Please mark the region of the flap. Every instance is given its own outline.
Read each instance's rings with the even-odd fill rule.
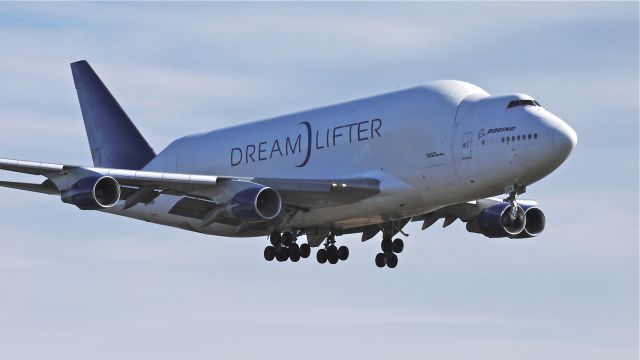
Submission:
[[[369,178],[337,179],[316,180],[312,179],[278,179],[256,178],[252,181],[273,188],[280,193],[285,204],[305,209],[317,208],[342,205],[356,202],[380,193],[380,180]]]
[[[0,187],[4,187],[35,192],[46,194],[55,195],[59,195],[59,192],[55,185],[48,180],[41,184],[27,183],[16,182],[0,181]]]

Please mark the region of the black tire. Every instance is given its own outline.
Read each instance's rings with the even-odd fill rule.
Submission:
[[[396,254],[392,253],[388,255],[387,256],[386,258],[387,262],[387,266],[390,268],[394,268],[397,266],[398,262],[398,258]]]
[[[300,248],[297,243],[292,243],[289,247],[289,253],[290,257],[294,255],[299,259],[300,259]]]
[[[301,257],[306,259],[307,258],[310,256],[311,249],[309,244],[308,243],[304,243],[300,245],[300,255]]]
[[[289,257],[292,262],[298,262],[300,260],[300,256],[299,252],[292,252]]]
[[[336,246],[334,245],[332,245],[328,247],[327,252],[327,257],[329,261],[329,262],[333,264],[337,262],[338,258],[338,250]],[[332,262],[332,259],[336,260],[334,261],[336,262]]]
[[[381,253],[379,253],[376,255],[375,262],[377,267],[381,268],[385,266],[386,264],[386,258],[385,254]]]
[[[280,247],[277,252],[276,257],[276,258],[279,262],[283,262],[289,259],[289,253],[288,248],[284,247]]]
[[[404,247],[404,243],[401,239],[397,238],[393,241],[393,246],[392,246],[394,254],[395,253],[400,253],[403,251]]]
[[[392,251],[393,243],[392,245],[392,240],[389,238],[384,238],[381,244],[381,248],[384,253],[387,253]]]
[[[275,248],[272,246],[266,246],[264,252],[264,257],[266,261],[272,261],[275,257]]]
[[[343,261],[347,260],[349,256],[349,251],[348,247],[344,246],[340,246],[338,249],[338,258]]]
[[[285,246],[290,246],[294,241],[295,240],[293,234],[290,232],[284,232],[282,236],[282,241]]]
[[[338,250],[336,246],[334,245],[330,245],[327,250],[327,257],[330,264],[336,264],[339,260],[338,254]]]
[[[275,231],[273,231],[270,236],[269,238],[272,245],[275,247],[279,246],[281,242],[281,235],[279,232]]]
[[[324,249],[320,249],[317,253],[317,261],[321,264],[322,264],[326,263],[327,259],[327,251]]]

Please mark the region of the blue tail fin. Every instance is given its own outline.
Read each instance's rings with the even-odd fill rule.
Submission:
[[[71,63],[71,68],[80,104],[82,114],[94,164],[97,167],[104,167],[137,170],[146,165],[156,154],[88,63],[85,60]]]

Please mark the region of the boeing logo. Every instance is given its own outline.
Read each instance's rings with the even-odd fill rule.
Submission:
[[[326,149],[345,144],[370,140],[381,136],[382,119],[372,119],[319,130],[315,130],[309,122],[305,121],[298,123],[302,128],[299,134],[251,144],[232,148],[230,152],[230,163],[232,167],[244,164],[259,162],[273,159],[275,157],[286,157],[299,154],[304,154],[304,159],[295,167],[304,167],[310,160],[313,151]]]
[[[486,135],[494,133],[507,132],[514,131],[516,127],[514,126],[512,127],[493,128],[488,130],[482,129],[479,131],[478,138],[479,139]]]

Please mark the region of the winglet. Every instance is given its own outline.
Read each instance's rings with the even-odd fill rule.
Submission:
[[[155,153],[104,84],[86,60],[71,63],[71,68],[92,155],[94,166],[100,167],[139,170],[155,157]]]

